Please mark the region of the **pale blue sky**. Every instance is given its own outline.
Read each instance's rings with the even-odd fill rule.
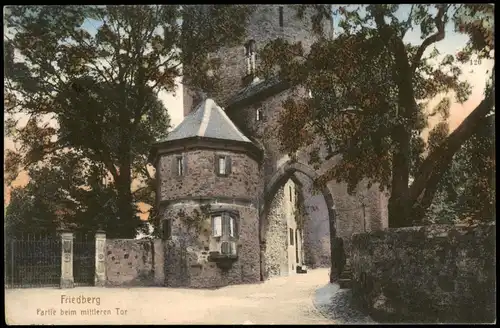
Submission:
[[[470,101],[464,105],[454,104],[451,114],[453,119],[455,113],[457,118],[457,123],[459,123],[481,99],[482,93],[485,83],[487,72],[492,66],[491,62],[480,65],[464,65],[464,79],[467,79],[473,87],[473,93]],[[454,32],[453,26],[450,23],[446,28],[446,39],[434,45],[442,55],[449,54],[455,55],[464,47],[467,41],[467,36]],[[176,96],[163,92],[158,96],[165,104],[169,111],[174,126],[181,122],[183,117],[182,102],[182,86],[180,86]],[[405,37],[405,41],[419,45],[422,41],[420,38],[420,30],[418,26],[408,31]],[[98,20],[87,20],[82,26],[92,34],[103,24]],[[408,15],[411,5],[409,4],[402,4],[396,15],[400,17],[405,17]],[[334,15],[334,21],[335,35],[339,32],[338,24],[339,18]],[[430,46],[424,55],[428,54],[433,50],[434,46]],[[333,5],[334,8],[342,5]],[[352,5],[347,7],[353,7],[358,5]],[[364,10],[360,10],[362,15]],[[436,102],[441,100],[437,98]]]

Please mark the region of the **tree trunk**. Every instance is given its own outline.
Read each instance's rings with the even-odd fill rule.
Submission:
[[[338,268],[337,259],[338,251],[339,251],[336,247],[336,242],[338,238],[337,239],[336,234],[335,223],[336,217],[329,217],[330,242],[330,253],[331,257],[330,276],[329,278],[331,283],[337,282],[340,275],[340,273]]]
[[[393,134],[393,138],[397,143],[397,147],[392,159],[393,160],[392,173],[393,171],[392,182],[391,195],[388,206],[388,215],[389,227],[394,228],[409,226],[408,188],[409,170],[409,158],[408,154],[409,150],[409,135],[406,131],[404,126],[402,125],[396,127]]]
[[[117,223],[116,232],[119,233],[121,238],[131,238],[135,237],[135,229],[138,225],[138,221],[132,204],[133,200],[131,189],[131,171],[130,164],[124,163],[120,169],[120,177],[117,182],[116,186],[118,195],[118,213],[119,219]]]
[[[125,237],[131,238],[135,238],[135,230],[138,226],[139,222],[134,209],[133,201],[133,197],[131,189],[132,178],[131,175],[131,167],[132,163],[131,158],[130,139],[132,136],[128,133],[124,133],[121,140],[119,148],[120,149],[119,162],[120,167],[119,178],[117,181],[118,203],[118,212],[119,218],[117,230]],[[124,132],[130,131],[130,127],[124,124]]]

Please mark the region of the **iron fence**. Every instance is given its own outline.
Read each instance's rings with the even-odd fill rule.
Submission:
[[[13,237],[5,237],[5,244],[4,259],[5,267],[5,271],[4,275],[6,288],[46,287],[57,287],[60,285],[61,269],[61,238],[56,234],[26,234]]]
[[[74,286],[95,286],[95,264],[96,248],[94,235],[76,234],[73,240],[73,268]]]

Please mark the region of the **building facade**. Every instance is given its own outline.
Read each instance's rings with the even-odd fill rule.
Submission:
[[[292,156],[281,151],[276,133],[283,101],[291,96],[302,96],[306,90],[290,86],[277,79],[262,79],[255,73],[259,62],[259,49],[271,40],[278,38],[301,42],[307,51],[317,38],[311,27],[311,16],[315,13],[307,11],[302,19],[297,17],[295,5],[256,5],[247,27],[247,40],[239,46],[223,49],[212,55],[221,58],[222,90],[200,101],[197,92],[184,88],[184,121],[173,131],[165,142],[155,145],[154,152],[160,189],[157,193],[167,250],[166,271],[166,284],[170,286],[208,287],[259,281],[272,276],[294,274],[302,267],[329,267],[334,249],[331,248],[330,236],[341,236],[349,249],[348,239],[353,233],[387,228],[386,197],[376,186],[369,188],[360,185],[357,195],[349,195],[345,184],[330,182],[323,191],[312,190],[312,181],[339,158],[334,158],[319,168],[310,168],[307,149],[302,150]],[[332,21],[325,21],[323,29],[326,36],[332,35]],[[224,165],[229,166],[222,177],[217,170]],[[201,221],[201,227],[194,228],[187,223]],[[221,156],[231,159],[229,163],[220,160]]]

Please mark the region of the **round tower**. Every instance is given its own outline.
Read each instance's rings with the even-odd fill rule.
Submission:
[[[225,108],[235,95],[255,79],[254,70],[259,64],[259,51],[269,42],[278,38],[282,38],[291,42],[301,41],[307,53],[312,44],[317,40],[318,35],[313,32],[311,18],[316,13],[314,9],[307,8],[302,19],[297,16],[298,5],[248,5],[254,7],[246,29],[246,40],[239,46],[221,49],[212,56],[220,59],[221,65],[218,74],[221,78],[221,92],[211,96]],[[193,102],[194,92],[184,87],[184,113],[185,117],[193,108]],[[323,27],[324,35],[331,36],[333,31],[333,25],[331,20],[323,20]]]
[[[162,237],[165,241],[165,277],[167,286],[206,287],[216,287],[232,284],[258,282],[260,278],[260,262],[258,229],[259,223],[257,192],[261,151],[244,135],[235,126],[220,107],[211,99],[204,99],[169,135],[167,139],[154,145],[151,154],[151,160],[154,164],[158,181],[157,202],[162,230]]]

